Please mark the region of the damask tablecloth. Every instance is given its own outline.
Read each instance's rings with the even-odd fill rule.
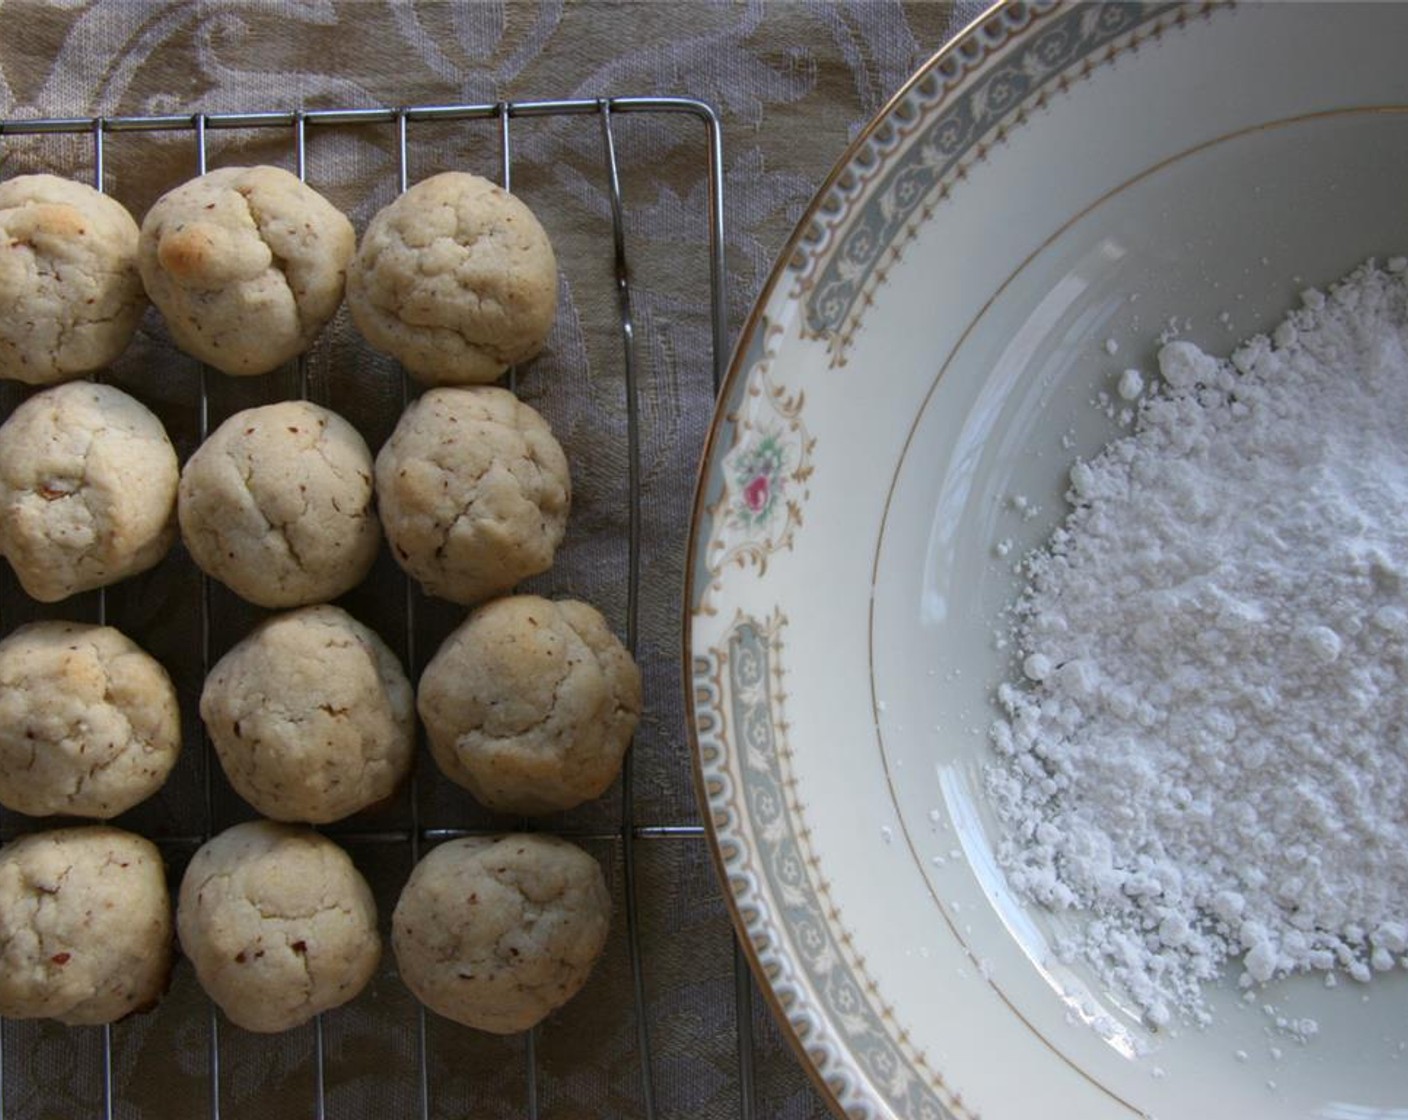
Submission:
[[[633,752],[629,807],[618,784],[603,800],[538,824],[577,838],[604,862],[616,902],[613,940],[586,990],[532,1035],[495,1038],[419,1015],[387,955],[369,991],[313,1027],[270,1038],[213,1021],[188,965],[179,963],[170,993],[155,1011],[102,1031],[7,1021],[0,1036],[0,1117],[139,1116],[310,1117],[397,1117],[646,1116],[677,1117],[815,1117],[827,1111],[741,966],[694,802],[681,678],[680,611],[692,485],[712,406],[705,138],[696,119],[620,115],[616,122],[640,391],[641,570],[637,646],[648,702]],[[852,138],[926,57],[978,11],[976,4],[928,2],[479,2],[57,0],[49,4],[0,1],[0,118],[116,116],[671,94],[707,100],[723,120],[727,328],[732,340],[815,189]],[[545,354],[519,372],[514,388],[552,422],[573,464],[574,500],[567,546],[534,589],[589,599],[626,632],[628,484],[621,336],[613,274],[611,202],[597,117],[511,120],[512,186],[540,215],[557,249],[562,276],[559,316]],[[0,626],[5,631],[39,614],[91,618],[100,610],[164,661],[182,693],[188,749],[164,792],[117,822],[163,840],[174,883],[199,838],[250,815],[208,761],[193,708],[203,665],[259,617],[217,587],[209,596],[212,649],[199,649],[199,577],[180,549],[148,576],[44,610],[26,600],[8,572],[0,576]],[[247,405],[306,393],[353,419],[376,448],[388,435],[404,399],[401,371],[359,342],[343,312],[317,344],[305,369],[240,380],[206,376],[208,425]],[[506,827],[441,780],[423,756],[414,787],[338,831],[375,889],[384,925],[410,866],[406,832]],[[398,141],[393,127],[327,128],[308,136],[307,179],[350,215],[358,231],[397,191]],[[201,438],[200,370],[174,348],[155,314],[108,376],[162,416],[184,461]],[[402,653],[413,676],[461,614],[405,591],[386,555],[367,583],[344,602]],[[198,169],[190,133],[104,136],[104,186],[139,217],[157,196]],[[499,123],[420,124],[408,130],[407,173],[412,180],[448,167],[501,175]],[[95,155],[91,138],[0,136],[0,177],[43,169],[91,180]],[[291,130],[212,131],[208,164],[294,161]],[[643,834],[633,845],[641,971],[635,975],[628,932],[623,819]],[[0,813],[6,837],[36,825]],[[13,384],[0,392],[6,413],[21,396]],[[637,981],[645,1000],[644,1031],[635,1011]]]

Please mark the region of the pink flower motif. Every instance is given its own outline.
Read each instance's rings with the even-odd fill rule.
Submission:
[[[761,512],[767,505],[770,494],[770,484],[768,476],[764,474],[760,474],[751,480],[745,487],[743,493],[744,501],[750,511],[756,514]]]

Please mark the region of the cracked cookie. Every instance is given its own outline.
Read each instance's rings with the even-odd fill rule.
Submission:
[[[499,837],[469,837],[439,844],[416,865],[400,896],[392,917],[392,946],[402,980],[427,1008],[460,1024],[504,1035],[529,1029],[580,991],[605,945],[609,931],[611,900],[599,863],[586,852],[565,840],[544,834],[513,834]]]
[[[192,963],[201,986],[233,1023],[250,1031],[270,1033],[288,1030],[353,999],[372,977],[382,954],[372,893],[345,850],[310,828],[253,820],[233,827],[207,841],[193,856],[179,888],[176,920],[180,947]]]
[[[138,224],[122,204],[87,185],[46,174],[20,175],[0,183],[0,308],[0,377],[36,385],[56,383],[97,371],[114,361],[130,343],[147,304],[137,265]]]
[[[419,182],[374,216],[364,234],[348,273],[347,299],[354,322],[369,344],[397,358],[418,381],[432,385],[486,383],[495,380],[509,367],[537,355],[546,340],[557,310],[557,265],[549,239],[534,214],[519,199],[484,178],[462,172],[445,172]]]
[[[271,371],[306,350],[341,302],[348,263],[355,249],[355,233],[349,220],[323,197],[284,169],[268,166],[222,168],[180,185],[157,200],[142,221],[138,263],[147,293],[162,314],[178,347],[228,375],[256,375]]]
[[[180,474],[178,514],[182,538],[197,566],[247,600],[268,608],[285,608],[332,600],[360,583],[374,562],[381,534],[373,505],[372,456],[358,431],[340,416],[309,401],[287,401],[242,411],[230,417],[196,450]]]
[[[61,815],[109,819],[146,799],[163,785],[182,748],[180,718],[175,688],[161,665],[115,628],[45,620],[23,626],[0,642],[0,805],[33,816]]]
[[[155,1005],[167,987],[173,959],[172,918],[164,867],[157,847],[142,837],[108,826],[81,826],[25,835],[0,849],[0,1015],[11,1018],[51,1018],[70,1025],[107,1024]]]
[[[322,604],[269,618],[221,658],[208,675],[200,701],[200,712],[223,769],[236,791],[263,815],[277,820],[328,823],[388,798],[410,770],[415,740],[414,694],[396,658],[376,634],[337,607]]]
[[[175,504],[179,470],[176,454],[159,419],[139,402],[114,387],[86,382],[72,382],[36,393],[18,407],[0,428],[0,551],[10,563],[25,592],[41,602],[55,602],[82,591],[104,586],[153,567],[167,552],[176,535]]]
[[[513,588],[519,581],[548,570],[565,532],[571,491],[567,459],[543,417],[506,390],[493,387],[431,389],[408,406],[375,462],[376,493],[382,524],[396,561],[432,595],[462,604],[477,602]]]
[[[476,609],[443,643],[420,678],[417,701],[434,760],[446,776],[467,789],[486,807],[502,813],[539,814],[568,809],[603,794],[617,775],[641,711],[642,688],[639,670],[597,609],[577,600],[550,600],[527,595],[499,598]]]

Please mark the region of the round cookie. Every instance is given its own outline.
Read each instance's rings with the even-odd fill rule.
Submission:
[[[374,510],[371,454],[357,429],[335,413],[308,401],[287,401],[238,412],[218,427],[189,459],[180,475],[178,515],[183,540],[197,566],[247,600],[268,608],[284,608],[332,600],[357,585],[371,569],[380,541],[380,526]]]
[[[445,775],[471,792],[484,806],[502,813],[539,814],[568,809],[602,794],[616,777],[639,718],[643,694],[639,669],[596,609],[575,600],[552,601],[534,596],[509,596],[478,607],[443,643],[421,676],[417,701],[434,759]]]
[[[254,820],[237,825],[211,839],[196,852],[183,877],[178,895],[177,926],[180,943],[205,991],[235,1024],[251,1031],[269,1033],[295,1028],[319,1013],[349,1002],[367,985],[380,959],[381,946],[372,891],[340,846],[309,828]]]
[[[600,866],[588,853],[561,838],[541,834],[515,834],[498,837],[468,837],[439,844],[415,867],[400,896],[392,918],[392,945],[401,977],[416,997],[431,1010],[463,1025],[504,1035],[529,1029],[580,991],[605,945],[609,931],[611,900]]]
[[[11,1018],[51,1018],[70,1025],[106,1024],[154,1006],[167,987],[173,958],[171,909],[162,859],[155,846],[143,838],[108,826],[86,826],[29,834],[0,849],[0,1015]]]
[[[207,676],[199,710],[223,769],[236,791],[263,815],[277,820],[328,823],[389,797],[409,771],[416,739],[413,691],[394,655],[375,633],[337,607],[321,604],[269,618],[222,657]]]
[[[376,493],[382,524],[397,562],[432,595],[465,605],[507,591],[523,579],[548,570],[565,532],[571,491],[567,460],[543,417],[506,390],[492,387],[430,389],[407,408],[375,461]]]
[[[355,249],[355,233],[349,220],[322,196],[285,170],[269,166],[220,168],[179,186],[157,200],[142,222],[138,262],[146,291],[163,315],[173,337],[181,349],[229,375],[256,375],[271,371],[306,350],[341,302],[348,263]]]
[[[364,235],[348,274],[347,301],[355,324],[371,345],[394,356],[421,382],[433,385],[485,383],[495,380],[509,367],[537,355],[548,335],[556,312],[558,266],[545,230],[524,203],[488,180],[465,172],[445,172],[419,182],[374,216]]]
[[[181,748],[181,727],[176,690],[162,666],[115,628],[44,620],[23,626],[0,642],[0,805],[33,816],[63,815],[108,819],[145,800],[165,782]]]
[[[104,586],[152,567],[166,554],[176,535],[175,504],[180,465],[160,420],[139,402],[114,387],[87,382],[72,382],[39,392],[21,404],[0,428],[0,551],[11,564],[25,592],[41,602],[55,602],[82,591]]]
[[[117,201],[84,184],[45,174],[22,175],[0,182],[0,308],[0,377],[38,385],[56,383],[97,371],[115,360],[129,344],[147,305],[137,265],[138,226],[129,212]]]

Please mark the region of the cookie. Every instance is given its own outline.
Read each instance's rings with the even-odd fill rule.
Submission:
[[[217,662],[206,679],[199,709],[224,771],[237,792],[263,815],[281,821],[332,822],[389,797],[409,771],[416,738],[413,692],[395,656],[375,633],[337,607],[323,604],[282,614],[265,621]]]
[[[37,385],[52,384],[93,373],[114,361],[130,343],[147,305],[137,265],[138,225],[122,204],[86,185],[46,174],[20,175],[0,183],[0,332],[0,377]]]
[[[340,846],[309,828],[254,820],[233,826],[198,849],[184,874],[178,895],[177,927],[180,944],[204,990],[234,1024],[254,1032],[270,1033],[288,1030],[355,998],[371,978],[382,955],[374,901],[369,887]]]
[[[532,815],[568,809],[604,793],[618,773],[641,712],[642,690],[640,671],[598,611],[583,602],[524,596],[503,597],[480,606],[445,640],[420,677],[417,701],[434,760],[447,777],[470,791],[484,806],[499,812]]]
[[[381,535],[374,507],[371,454],[356,428],[334,413],[308,401],[288,401],[240,411],[219,426],[190,458],[181,472],[177,512],[183,540],[197,566],[247,600],[268,608],[286,608],[332,600],[359,584],[374,563]]]
[[[0,642],[0,805],[33,816],[61,815],[109,819],[150,797],[165,781],[181,750],[181,727],[176,691],[161,665],[115,628],[44,620],[23,626]]]
[[[176,454],[159,419],[132,397],[111,386],[72,381],[37,393],[18,407],[0,428],[0,551],[11,564],[24,590],[37,601],[54,602],[82,591],[105,586],[154,566],[165,555],[176,536],[175,504],[179,470]]]
[[[51,1018],[73,1026],[110,1023],[156,1004],[167,987],[173,960],[172,918],[164,867],[158,850],[147,839],[107,826],[84,826],[25,835],[0,849],[0,1016],[17,1019]]]
[[[486,179],[463,172],[444,172],[416,184],[372,218],[348,272],[347,299],[354,322],[369,344],[397,358],[415,378],[430,386],[487,383],[496,379],[509,367],[537,355],[549,334],[557,308],[557,266],[551,244],[539,221],[522,201]]]
[[[382,525],[397,562],[432,595],[465,605],[509,590],[521,580],[548,570],[565,532],[571,491],[566,457],[543,417],[506,390],[492,387],[430,389],[407,408],[375,461],[376,493]]]
[[[355,233],[349,220],[321,195],[287,171],[269,166],[220,168],[179,186],[157,200],[142,222],[138,264],[147,293],[162,314],[178,347],[228,375],[256,375],[271,371],[305,351],[341,303],[348,263],[355,249]]]
[[[605,945],[609,931],[611,900],[600,866],[589,854],[565,840],[543,834],[517,834],[498,837],[469,837],[440,844],[414,868],[392,915],[392,945],[402,980],[427,1008],[456,1022],[488,1032],[507,1034],[529,1029],[580,991]]]

